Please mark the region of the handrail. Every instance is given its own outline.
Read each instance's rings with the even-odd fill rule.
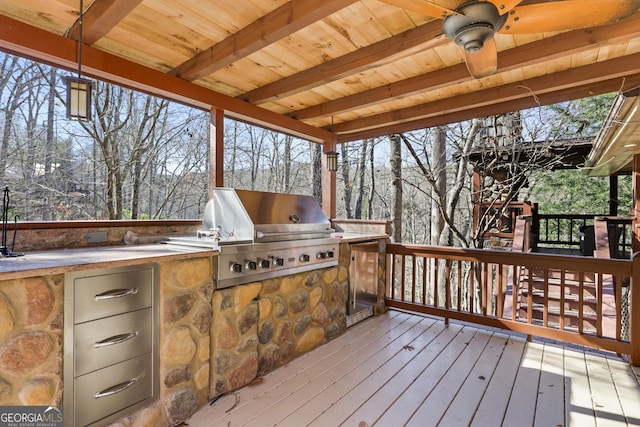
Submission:
[[[617,259],[595,259],[587,257],[415,245],[387,244],[387,290],[386,301],[389,306],[470,322],[607,350],[622,354],[632,354],[631,341],[624,339],[620,321],[612,322],[605,320],[609,315],[619,320],[622,316],[622,283],[632,286],[633,261]],[[605,277],[613,281],[613,308],[602,299]]]

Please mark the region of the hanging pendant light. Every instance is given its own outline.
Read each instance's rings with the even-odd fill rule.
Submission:
[[[67,118],[73,120],[89,121],[91,117],[91,103],[92,81],[83,78],[67,76],[66,78],[67,94]]]
[[[70,76],[66,77],[67,105],[67,118],[73,120],[89,121],[91,118],[91,113],[92,81],[87,79],[82,78],[81,68],[82,64],[82,48],[83,44],[82,40],[83,28],[83,1],[80,0],[79,22],[78,57],[78,76],[74,77]]]
[[[334,120],[332,115],[331,130],[331,147],[330,151],[325,152],[326,160],[326,167],[328,171],[335,172],[338,170],[338,154],[335,150],[334,132],[333,127],[334,129]]]

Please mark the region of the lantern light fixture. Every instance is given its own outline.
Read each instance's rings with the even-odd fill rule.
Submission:
[[[331,147],[330,151],[325,152],[326,160],[326,167],[328,171],[332,172],[336,172],[338,169],[338,154],[335,150],[334,131],[334,118],[332,115],[331,120]]]
[[[326,167],[328,171],[335,172],[338,170],[338,153],[334,151],[328,151],[330,152],[325,152],[326,158]]]
[[[82,64],[82,49],[83,43],[82,39],[83,29],[83,0],[80,0],[79,18],[78,23],[79,28],[78,47],[78,73],[77,77],[70,76],[66,77],[67,107],[67,118],[73,120],[89,121],[91,117],[92,81],[87,79],[82,78],[81,68]]]
[[[67,98],[67,118],[73,120],[78,120],[87,121],[91,119],[91,114],[92,81],[78,77],[66,76]]]

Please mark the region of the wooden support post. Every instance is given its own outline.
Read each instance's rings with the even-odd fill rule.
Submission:
[[[224,169],[223,165],[224,151],[224,110],[215,108],[210,111],[210,151],[209,156],[210,160],[209,175],[209,197],[213,198],[213,189],[216,187],[220,187],[224,186]]]
[[[619,187],[618,182],[618,176],[614,175],[609,177],[609,190],[610,195],[609,200],[609,216],[618,216],[618,209],[619,205],[618,198],[618,191]]]
[[[327,170],[327,166],[326,155],[323,153],[335,151],[335,145],[330,141],[325,141],[323,145],[322,168],[322,207],[323,211],[328,218],[332,219],[336,217],[336,172]]]
[[[634,366],[640,366],[640,281],[640,253],[636,252],[632,258],[632,276],[629,302],[630,312],[630,325],[629,338],[631,348],[629,358],[629,363]]]
[[[638,228],[640,224],[640,219],[638,215],[640,207],[640,155],[635,153],[633,160],[632,184],[633,190],[633,210],[632,215],[633,217],[631,242],[632,246],[632,253],[637,253],[640,249],[640,237]]]

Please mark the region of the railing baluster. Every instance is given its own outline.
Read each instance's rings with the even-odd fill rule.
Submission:
[[[604,287],[603,285],[604,277],[602,273],[598,273],[596,278],[597,282],[597,287],[596,294],[597,292],[596,305],[596,333],[600,338],[603,334],[603,299],[603,293]]]
[[[622,277],[616,275],[613,280],[614,280],[615,303],[616,319],[616,339],[621,341],[622,337],[622,281]]]
[[[412,284],[411,291],[412,293],[411,298],[412,302],[416,303],[416,295],[417,291],[416,286],[416,256],[412,256],[412,267],[411,274]]]
[[[406,300],[406,287],[405,283],[406,279],[406,255],[403,255],[401,259],[401,298],[402,300]]]
[[[566,277],[565,270],[562,269],[560,279],[560,295],[559,297],[560,301],[559,316],[560,314],[559,323],[559,328],[564,331],[565,327],[565,285]]]
[[[429,259],[425,257],[422,257],[422,303],[425,304],[427,303],[427,262],[429,262]]]
[[[433,292],[434,300],[433,305],[436,307],[440,306],[439,305],[439,273],[438,275],[439,269],[439,258],[435,258],[434,260],[433,279]]]
[[[446,260],[445,263],[445,308],[450,309],[451,307],[451,282],[450,278],[451,274],[451,264],[450,260]]]
[[[520,295],[520,288],[519,284],[521,279],[521,272],[524,267],[518,266],[514,266],[513,268],[511,297],[512,299],[512,307],[511,320],[516,321],[518,316],[517,313],[519,303]]]
[[[543,281],[544,279],[543,286],[543,324],[546,328],[548,326],[549,314],[549,285],[550,287],[549,278],[549,270],[544,268]]]
[[[475,265],[474,261],[469,263],[468,286],[468,293],[467,291],[468,299],[469,313],[474,313],[475,286]]]
[[[580,272],[579,275],[579,287],[578,285],[579,291],[578,298],[579,302],[578,306],[579,310],[578,317],[578,331],[581,335],[584,330],[584,292],[585,290],[584,285],[585,277],[584,272]]]
[[[462,311],[462,277],[463,265],[461,260],[457,260],[457,273],[458,271],[457,278],[457,309],[458,311]]]
[[[506,283],[503,277],[503,265],[499,263],[498,268],[498,280],[496,288],[497,288],[497,299],[496,316],[501,318],[503,315],[504,295],[506,292]]]
[[[533,311],[533,299],[532,295],[533,289],[533,268],[529,266],[528,271],[528,280],[527,287],[528,285],[527,300],[527,323],[532,325]]]
[[[483,263],[482,273],[481,280],[481,284],[485,286],[480,287],[482,291],[482,314],[486,316],[487,314],[487,304],[489,280],[488,265],[487,263]]]
[[[394,261],[395,255],[393,254],[387,254],[388,278],[388,288],[386,291],[388,298],[395,299],[395,291],[394,293],[395,287]]]

